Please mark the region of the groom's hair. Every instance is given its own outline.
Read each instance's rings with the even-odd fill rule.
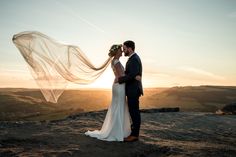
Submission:
[[[135,48],[135,43],[133,41],[129,40],[127,41],[126,41],[123,43],[125,46],[131,48],[134,52]]]

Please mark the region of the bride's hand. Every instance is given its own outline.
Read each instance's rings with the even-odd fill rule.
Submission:
[[[136,80],[141,81],[142,77],[139,75],[138,74],[135,78]]]

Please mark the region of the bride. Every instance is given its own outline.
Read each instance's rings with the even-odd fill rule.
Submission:
[[[88,131],[84,134],[101,140],[110,141],[123,141],[126,137],[130,135],[131,130],[130,125],[130,117],[127,104],[126,105],[125,94],[125,84],[113,83],[112,88],[112,101],[107,111],[105,119],[101,128],[101,130]],[[122,55],[122,45],[114,45],[110,48],[109,52],[109,56],[113,58],[111,64],[112,69],[116,78],[120,78],[119,77],[124,75],[124,68],[120,62],[119,59]],[[139,80],[141,76],[137,76],[136,79]]]

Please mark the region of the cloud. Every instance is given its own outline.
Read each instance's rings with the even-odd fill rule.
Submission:
[[[182,66],[183,67],[178,67],[177,69],[187,72],[189,73],[187,74],[191,73],[196,75],[199,76],[207,77],[212,79],[219,80],[225,80],[225,77],[221,76],[215,74],[202,69],[199,69],[194,67]]]
[[[159,77],[161,78],[165,78],[172,77],[168,74],[164,73],[158,73],[154,72],[156,73],[152,73],[148,72],[150,73],[145,73],[147,76],[151,77],[155,77],[155,78]]]
[[[77,19],[85,23],[95,30],[96,30],[102,33],[105,33],[105,31],[101,28],[95,24],[89,21],[75,13],[72,9],[72,8],[69,7],[63,3],[59,2],[60,1],[55,0],[55,3],[61,7],[62,7],[64,11],[65,11],[77,20]]]

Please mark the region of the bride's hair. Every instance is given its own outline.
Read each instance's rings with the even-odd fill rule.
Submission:
[[[117,52],[117,50],[121,48],[123,46],[120,44],[115,44],[113,45],[112,45],[109,51],[108,55],[111,57],[115,56]]]

